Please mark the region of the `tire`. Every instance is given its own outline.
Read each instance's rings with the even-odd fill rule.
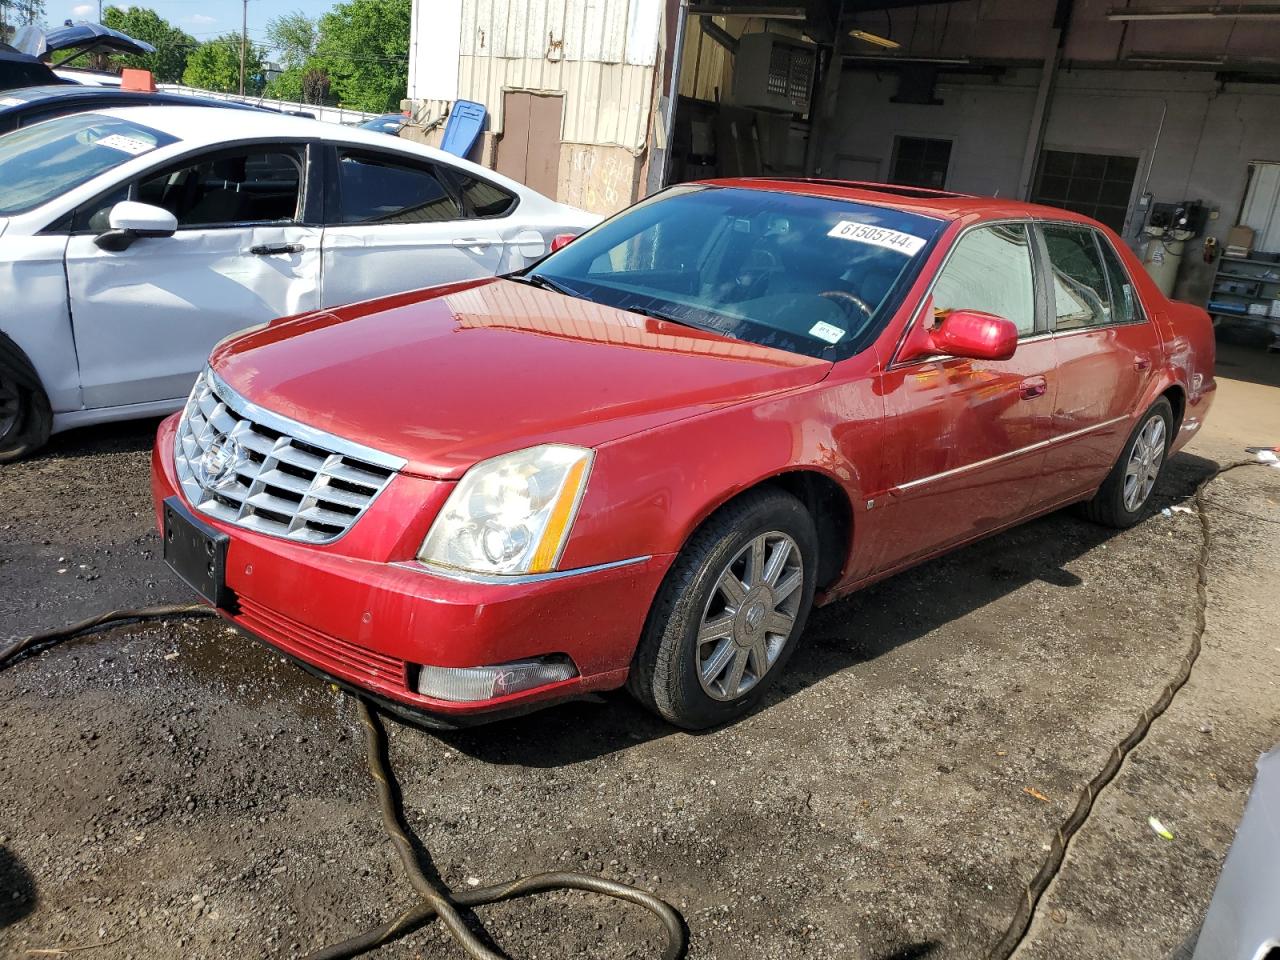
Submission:
[[[28,361],[16,348],[10,348],[0,335],[0,464],[15,461],[37,450],[47,442],[52,426],[52,414],[48,399],[40,385],[38,377]]]
[[[1131,527],[1142,517],[1162,473],[1173,434],[1173,412],[1169,401],[1162,396],[1142,415],[1116,463],[1094,497],[1084,505],[1084,515],[1096,523],[1120,529]],[[1136,472],[1131,475],[1131,464]]]
[[[773,683],[795,649],[812,606],[818,558],[817,537],[813,519],[798,499],[783,491],[766,489],[746,494],[717,511],[690,538],[660,586],[631,666],[627,688],[640,702],[676,726],[701,730],[731,721],[750,711]],[[790,628],[784,634],[781,628],[789,618]]]

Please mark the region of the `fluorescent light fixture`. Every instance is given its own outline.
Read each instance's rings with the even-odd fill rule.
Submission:
[[[1178,56],[1151,54],[1131,53],[1124,58],[1125,62],[1165,65],[1188,66],[1200,66],[1219,67],[1225,65],[1226,59],[1220,56]]]
[[[1280,19],[1280,4],[1247,4],[1232,3],[1198,7],[1182,6],[1161,6],[1114,8],[1107,11],[1107,19],[1113,21],[1165,21],[1231,19]]]
[[[804,7],[748,7],[730,4],[694,3],[689,6],[690,15],[729,16],[748,18],[780,20],[805,20],[807,15]]]
[[[853,38],[887,49],[899,49],[901,45],[898,42],[871,32],[859,29],[854,29],[849,31],[848,35]]]
[[[962,66],[971,64],[969,58],[955,58],[870,54],[853,54],[845,53],[842,58],[860,62],[929,64]]]

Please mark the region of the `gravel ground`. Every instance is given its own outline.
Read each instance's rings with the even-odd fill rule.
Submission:
[[[730,728],[698,735],[670,730],[618,694],[459,734],[435,735],[390,722],[390,750],[411,821],[445,882],[460,887],[553,868],[583,869],[660,891],[684,911],[695,957],[978,958],[997,940],[1078,790],[1176,669],[1192,631],[1198,520],[1181,512],[1117,535],[1061,513],[924,566],[817,613],[780,686],[763,709]],[[0,956],[93,946],[92,958],[293,957],[385,919],[414,900],[378,822],[356,714],[343,696],[215,620],[118,627],[24,660],[0,675]],[[1253,760],[1280,737],[1275,688],[1280,658],[1274,588],[1280,568],[1280,474],[1253,468],[1225,476],[1214,489],[1212,597],[1205,651],[1193,681],[1135,754],[1080,835],[1021,952],[1024,957],[1161,958],[1201,916],[1251,783]],[[0,637],[49,628],[107,608],[190,599],[160,561],[146,480],[152,422],[70,433],[33,461],[0,468]],[[556,894],[477,911],[494,942],[515,957],[656,957],[660,934],[643,913],[578,894]],[[1236,437],[1204,438],[1169,465],[1159,505],[1182,503],[1216,460],[1238,456]],[[429,926],[378,954],[395,958],[460,956],[438,929]],[[1174,842],[1157,839],[1145,822],[1154,813],[1174,830]]]

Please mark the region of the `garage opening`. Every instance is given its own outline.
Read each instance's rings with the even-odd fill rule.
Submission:
[[[915,0],[801,0],[790,5],[763,2],[705,3],[668,0],[668,10],[682,29],[668,32],[676,94],[663,171],[649,186],[711,177],[764,176],[837,178],[1034,201],[1088,215],[1111,227],[1141,257],[1158,284],[1175,298],[1205,306],[1218,318],[1280,328],[1280,284],[1269,271],[1280,268],[1280,238],[1268,205],[1280,156],[1280,12],[1183,1],[1170,5],[1137,0],[1121,5],[1060,0],[919,2]],[[1248,260],[1260,261],[1242,279]]]

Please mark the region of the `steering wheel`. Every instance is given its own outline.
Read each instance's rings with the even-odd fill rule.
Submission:
[[[746,262],[739,268],[735,277],[724,285],[723,299],[727,302],[741,302],[761,295],[771,277],[782,269],[777,256],[769,250],[756,249],[751,251]]]
[[[853,293],[842,290],[828,290],[819,294],[819,296],[836,302],[848,313],[847,305],[852,305],[862,312],[869,321],[875,311],[865,300]]]

